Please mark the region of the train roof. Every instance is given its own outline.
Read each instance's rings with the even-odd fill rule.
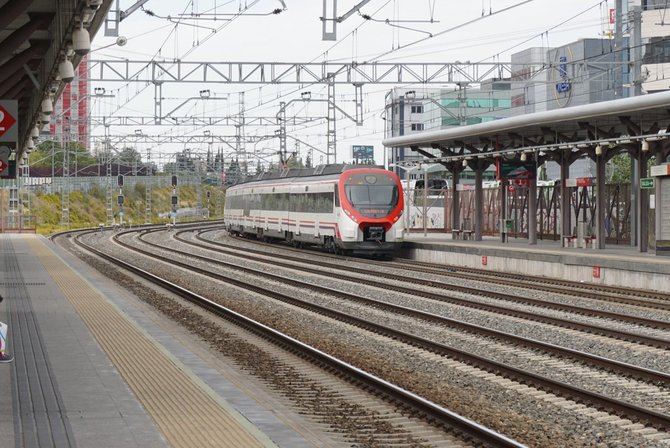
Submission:
[[[383,166],[362,164],[330,164],[326,165],[321,165],[310,168],[293,168],[280,171],[266,172],[254,176],[248,177],[243,181],[232,186],[237,186],[257,182],[277,180],[289,181],[293,179],[300,178],[338,176],[347,170],[364,168],[385,169]]]

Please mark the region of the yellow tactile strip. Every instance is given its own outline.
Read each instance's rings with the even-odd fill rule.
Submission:
[[[69,267],[42,242],[36,238],[30,240],[33,250],[49,274],[76,310],[169,443],[175,447],[261,447],[271,445],[268,441],[261,442],[249,432],[258,430],[248,424],[243,424],[241,416],[231,409],[226,409],[178,365],[154,342],[83,278]]]

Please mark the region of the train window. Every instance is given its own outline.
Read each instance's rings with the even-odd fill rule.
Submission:
[[[385,174],[367,175],[353,175],[345,181],[345,193],[348,200],[355,209],[365,216],[377,218],[387,216],[399,202],[399,191],[394,179],[389,175]],[[375,178],[374,182],[371,181],[371,176]]]
[[[336,192],[323,192],[321,193],[301,193],[249,194],[230,196],[226,199],[226,207],[230,209],[243,209],[247,216],[250,210],[287,211],[305,213],[332,213],[334,204],[339,204],[339,199]]]
[[[338,188],[336,183],[335,187],[334,196],[334,201],[335,207],[340,207],[339,193]]]

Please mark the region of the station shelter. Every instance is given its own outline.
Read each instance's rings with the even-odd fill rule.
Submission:
[[[587,249],[603,249],[608,245],[636,246],[640,252],[654,251],[658,255],[670,255],[670,169],[667,161],[670,153],[670,91],[529,114],[483,123],[389,138],[382,142],[386,147],[409,148],[423,155],[425,160],[406,162],[407,168],[418,171],[427,166],[442,165],[452,177],[442,194],[446,212],[442,229],[456,238],[467,236],[480,242],[485,235],[497,235],[503,243],[511,237],[524,237],[532,246],[545,239],[560,241],[562,247],[581,247]],[[607,184],[607,163],[620,154],[630,158],[630,183]],[[571,166],[580,158],[590,158],[596,167],[594,177],[571,177]],[[553,161],[560,166],[560,178],[556,181],[539,180],[538,173],[544,164]],[[474,173],[474,185],[465,185],[459,181],[467,168]],[[485,173],[495,172],[495,181],[485,181]],[[420,202],[421,192],[415,189],[412,196]]]

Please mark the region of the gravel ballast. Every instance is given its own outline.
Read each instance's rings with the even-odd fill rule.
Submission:
[[[297,308],[217,282],[205,281],[199,275],[184,275],[183,271],[129,252],[103,239],[98,244],[113,254],[194,290],[254,318],[384,377],[506,434],[535,446],[658,446],[641,436],[611,424],[597,421],[576,410],[571,412],[530,390],[516,389],[480,376],[470,368],[405,345]],[[444,333],[445,341],[458,336],[453,334]],[[90,237],[91,241],[100,240],[100,235]],[[417,325],[398,321],[393,324]]]

